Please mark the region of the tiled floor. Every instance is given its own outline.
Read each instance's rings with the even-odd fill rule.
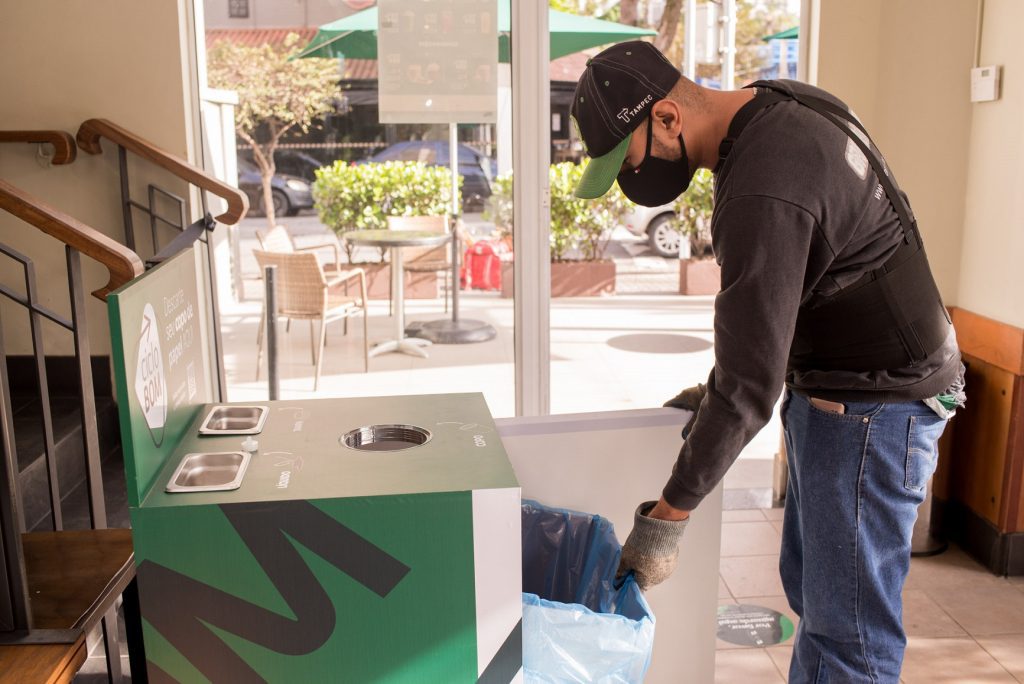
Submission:
[[[904,626],[909,638],[901,680],[907,684],[929,684],[936,682],[983,684],[1024,681],[1024,578],[1002,578],[994,576],[954,546],[935,557],[913,559],[904,594]],[[784,597],[778,571],[782,508],[723,511],[719,593],[719,604],[739,603],[756,605],[779,611],[799,623]],[[716,681],[725,684],[777,683],[786,681],[792,647],[792,640],[765,648],[739,646],[719,640],[716,656]]]

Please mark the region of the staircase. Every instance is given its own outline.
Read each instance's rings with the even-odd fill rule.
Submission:
[[[64,529],[90,529],[85,452],[80,400],[74,385],[75,372],[71,358],[66,357],[47,357],[47,373],[53,422],[54,444]],[[32,357],[10,357],[8,361],[15,440],[18,458],[19,484],[26,531],[53,530],[50,507],[41,400],[34,376]],[[129,523],[117,410],[109,382],[110,372],[107,358],[93,358],[93,375],[95,379],[96,414],[108,527],[130,527]]]
[[[125,234],[123,244],[0,178],[0,210],[21,220],[28,230],[38,230],[62,244],[68,279],[53,278],[51,269],[35,267],[43,243],[30,242],[25,252],[19,251],[15,231],[0,240],[0,264],[5,276],[0,293],[6,309],[28,314],[32,356],[9,356],[0,324],[0,681],[69,681],[87,659],[86,635],[100,628],[106,648],[106,678],[120,683],[122,672],[117,607],[122,598],[132,671],[137,681],[145,681],[146,674],[131,535],[130,528],[118,412],[111,383],[110,358],[90,356],[90,327],[107,325],[106,317],[89,322],[86,310],[86,291],[82,268],[83,257],[106,268],[108,280],[91,294],[99,300],[144,272],[142,263],[157,264],[199,241],[205,245],[210,284],[215,283],[210,233],[217,224],[235,224],[247,211],[246,195],[127,130],[101,118],[83,122],[75,138],[61,131],[0,131],[0,143],[49,145],[54,153],[45,156],[54,165],[72,164],[79,149],[91,155],[102,154],[101,138],[116,146]],[[198,189],[202,218],[186,226],[187,204],[185,198],[148,183],[148,204],[134,200],[130,193],[128,153]],[[45,356],[44,336],[74,347],[74,356]],[[137,247],[133,211],[146,214],[150,240]],[[215,218],[207,208],[207,193],[223,198],[227,209]],[[169,219],[156,205],[175,200],[179,218]],[[217,320],[215,288],[210,286],[208,304]],[[217,366],[217,395],[223,393],[223,367]],[[68,302],[70,314],[52,308],[51,301]],[[217,324],[212,331],[220,348]],[[15,335],[15,347],[26,342]]]

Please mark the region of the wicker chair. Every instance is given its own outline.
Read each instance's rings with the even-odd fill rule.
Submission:
[[[318,387],[326,338],[326,324],[338,320],[345,320],[347,334],[347,318],[362,312],[363,324],[364,371],[368,371],[369,350],[368,335],[366,278],[362,269],[356,269],[328,278],[315,255],[310,253],[290,253],[253,250],[262,274],[267,266],[276,266],[277,310],[273,316],[285,316],[291,319],[308,319],[310,323],[312,360],[316,367],[314,385],[314,392]],[[257,365],[257,380],[262,357],[263,329],[268,315],[265,305],[260,319]],[[339,290],[346,282],[358,278],[359,297],[352,297]],[[314,340],[314,323],[320,320],[319,345]]]
[[[443,273],[445,314],[448,310],[449,283],[452,266],[450,257],[451,251],[450,243],[434,247],[405,247],[403,253],[404,271],[412,273]],[[445,233],[451,229],[448,215],[431,215],[429,216],[387,216],[388,229],[398,231],[402,230],[429,231]]]
[[[328,261],[323,263],[323,270],[329,275],[346,271],[350,265],[341,261],[342,248],[336,235],[330,234],[325,236],[326,241],[315,245],[303,246],[297,246],[288,230],[282,225],[277,225],[265,233],[257,230],[256,234],[261,250],[269,252],[294,253],[299,252],[316,252],[330,248],[333,252],[333,262]]]

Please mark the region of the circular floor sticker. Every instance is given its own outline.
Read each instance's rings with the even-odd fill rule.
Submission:
[[[792,636],[794,631],[793,622],[785,615],[769,608],[748,604],[730,605],[718,606],[717,629],[717,637],[729,643],[745,646],[770,646],[784,642]]]

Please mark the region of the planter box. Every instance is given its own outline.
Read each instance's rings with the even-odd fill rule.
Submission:
[[[688,260],[679,261],[679,293],[685,295],[714,295],[719,292],[721,281],[721,269],[715,259]]]
[[[385,300],[389,299],[391,272],[390,263],[363,263],[353,265],[363,269],[366,273],[368,297],[372,300]],[[404,281],[404,295],[406,299],[433,299],[438,297],[437,273],[411,273],[406,271]]]
[[[610,260],[588,262],[582,261],[551,262],[551,297],[567,297],[609,295],[615,293],[616,265]],[[502,298],[509,298],[513,296],[513,262],[502,262]]]

